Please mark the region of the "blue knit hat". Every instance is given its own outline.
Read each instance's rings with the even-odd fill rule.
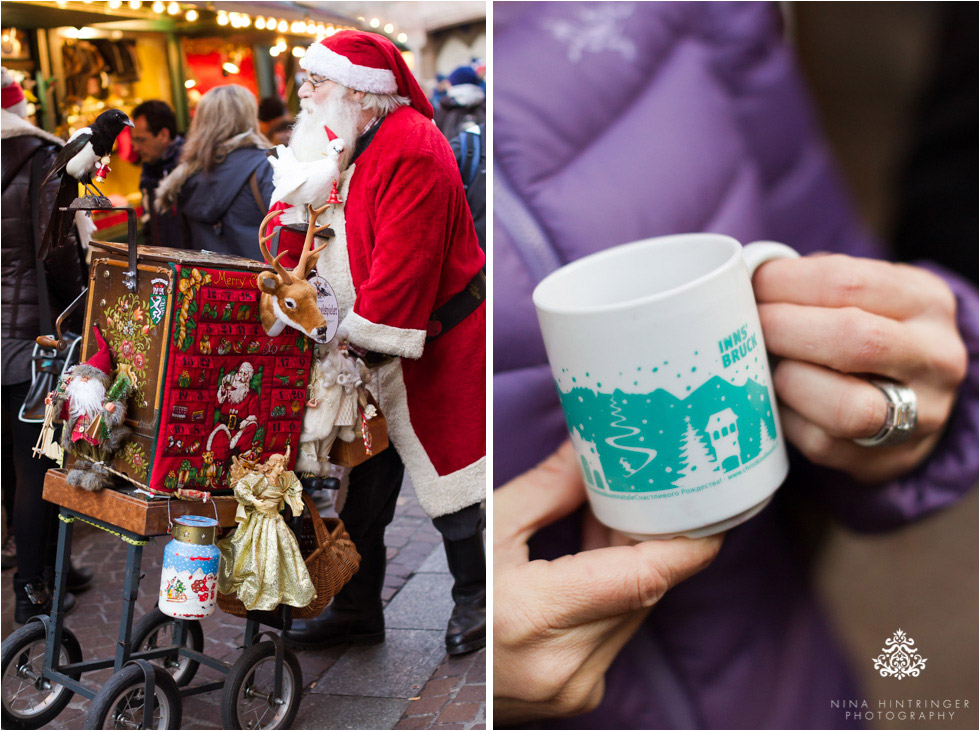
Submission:
[[[450,73],[448,79],[453,86],[464,84],[472,84],[479,85],[480,81],[479,77],[474,69],[469,66],[460,66]]]

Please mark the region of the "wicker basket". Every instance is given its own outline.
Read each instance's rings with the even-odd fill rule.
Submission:
[[[317,595],[307,607],[293,607],[292,616],[296,619],[307,619],[319,615],[330,601],[351,578],[358,569],[360,557],[341,520],[337,518],[322,518],[308,495],[304,492],[303,499],[307,509],[304,515],[299,545]],[[219,608],[226,613],[241,617],[246,617],[246,608],[236,595],[219,593],[216,598]]]

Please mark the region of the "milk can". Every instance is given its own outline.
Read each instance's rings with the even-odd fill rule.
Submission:
[[[172,530],[173,539],[166,545],[162,561],[162,571],[158,606],[165,615],[181,619],[199,619],[214,613],[216,602],[216,584],[219,567],[220,552],[215,543],[218,530],[218,521],[212,518],[187,515],[174,519]]]

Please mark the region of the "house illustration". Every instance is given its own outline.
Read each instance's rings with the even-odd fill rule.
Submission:
[[[602,489],[609,489],[604,474],[595,443],[585,440],[574,426],[571,431],[571,438],[574,449],[579,456],[583,476],[587,484]]]
[[[723,470],[728,471],[736,468],[741,464],[737,425],[737,417],[731,408],[727,408],[710,416],[704,430],[708,435],[718,461],[721,465]]]

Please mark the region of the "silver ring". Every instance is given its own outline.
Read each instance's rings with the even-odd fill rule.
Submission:
[[[885,422],[881,429],[873,437],[853,439],[859,446],[883,446],[901,443],[909,438],[917,423],[917,399],[914,391],[910,388],[894,382],[874,379],[869,379],[869,383],[884,393],[887,401],[887,409]]]

